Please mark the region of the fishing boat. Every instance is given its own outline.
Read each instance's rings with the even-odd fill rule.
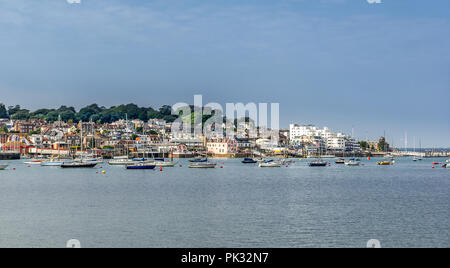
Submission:
[[[207,162],[196,162],[198,163],[193,163],[189,164],[189,168],[204,168],[202,169],[215,168],[216,166],[216,164],[215,163]]]
[[[388,166],[392,165],[392,162],[388,161],[381,161],[377,162],[377,165],[382,166]]]
[[[98,164],[94,162],[92,162],[76,161],[74,162],[63,162],[65,163],[61,164],[61,168],[93,168]]]
[[[44,161],[40,160],[31,160],[33,161],[28,161],[24,162],[24,164],[29,165],[42,165],[40,164]]]
[[[259,164],[259,167],[263,168],[267,167],[272,168],[277,168],[281,167],[282,163],[281,162],[270,159],[264,161]]]
[[[343,158],[337,160],[336,159],[335,164],[345,164],[345,159]]]
[[[4,170],[9,166],[5,164],[4,164],[2,165],[0,165],[0,170]]]
[[[129,170],[150,170],[155,169],[156,166],[154,164],[140,163],[136,163],[138,164],[128,165],[127,164],[126,169]]]
[[[241,162],[244,164],[254,164],[259,162],[251,158],[243,158],[245,159]]]
[[[351,159],[347,161],[346,160],[344,164],[347,166],[360,166],[361,163],[362,162],[357,159]]]
[[[317,161],[314,161],[309,163],[309,166],[312,167],[326,167],[328,164],[328,162],[324,161],[320,161],[321,160]]]

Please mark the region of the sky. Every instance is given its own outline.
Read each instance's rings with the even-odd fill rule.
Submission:
[[[333,130],[354,134],[358,138],[377,139],[385,133],[389,142],[402,147],[406,131],[410,147],[421,139],[423,147],[450,147],[450,0],[384,0],[379,4],[370,4],[368,0],[121,0],[82,0],[78,2],[74,0],[0,0],[0,102],[9,105],[18,104],[27,109],[52,108],[67,105],[79,108],[93,103],[108,106],[130,103],[155,107],[183,102],[193,103],[193,94],[202,94],[205,102],[227,103],[231,102],[280,103],[281,127],[287,127],[291,123],[327,126]]]

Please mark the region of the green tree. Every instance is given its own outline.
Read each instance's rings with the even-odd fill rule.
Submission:
[[[0,103],[0,118],[9,118],[8,112],[4,104],[2,103]]]
[[[386,141],[385,137],[381,137],[378,143],[378,151],[382,152],[386,152],[389,151],[389,145]]]
[[[8,130],[6,126],[3,126],[0,130],[1,133],[8,133]]]

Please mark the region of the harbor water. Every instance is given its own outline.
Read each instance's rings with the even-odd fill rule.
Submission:
[[[350,167],[335,165],[332,159],[330,167],[314,168],[308,167],[307,160],[297,161],[288,167],[263,169],[255,165],[244,165],[237,159],[216,160],[219,164],[216,169],[188,169],[187,161],[181,160],[182,167],[147,170],[127,170],[122,166],[99,165],[94,169],[79,169],[67,170],[55,167],[25,166],[22,160],[0,161],[10,165],[6,170],[0,172],[0,247],[65,247],[67,240],[78,239],[83,247],[282,247],[365,247],[368,240],[375,239],[380,241],[383,247],[450,247],[450,170],[440,167],[432,168],[432,163],[446,159],[426,159],[416,163],[409,159],[398,159],[394,166],[376,166],[377,159],[363,161],[364,166]]]

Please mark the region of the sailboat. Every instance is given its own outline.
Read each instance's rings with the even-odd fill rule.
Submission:
[[[317,160],[313,161],[309,163],[309,167],[325,167],[329,164],[328,163],[327,161],[319,160],[320,157],[322,153],[320,147],[320,146],[318,143],[317,146],[319,149],[319,158],[318,156]]]
[[[81,130],[80,134],[81,140],[81,158],[82,159],[71,162],[64,162],[61,166],[61,168],[93,168],[99,163],[96,161],[85,161],[83,158],[83,125],[81,120]]]

